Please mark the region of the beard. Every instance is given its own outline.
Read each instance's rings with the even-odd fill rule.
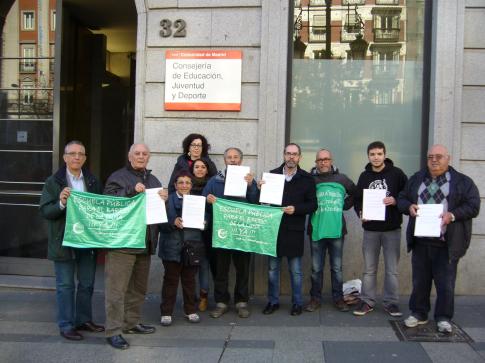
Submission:
[[[288,161],[286,161],[285,164],[286,167],[292,169],[296,167],[297,167],[298,164],[294,161],[290,160]]]

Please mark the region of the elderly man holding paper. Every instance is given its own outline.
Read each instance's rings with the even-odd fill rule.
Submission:
[[[159,232],[159,224],[147,225],[145,248],[137,249],[133,248],[111,249],[106,255],[105,280],[106,338],[111,347],[124,350],[130,346],[120,333],[133,334],[149,334],[155,331],[155,327],[146,325],[140,323],[141,315],[141,308],[146,294],[150,267],[151,255],[155,253]],[[146,168],[150,157],[150,151],[146,145],[138,143],[132,145],[128,154],[128,165],[114,172],[108,179],[105,187],[104,194],[122,197],[132,197],[140,193],[145,192],[147,188],[161,188],[161,182]],[[165,200],[169,197],[165,188],[159,191],[160,197]]]
[[[40,213],[48,222],[48,259],[54,261],[56,280],[57,320],[61,336],[69,340],[82,340],[83,336],[78,331],[102,332],[105,328],[92,322],[92,298],[96,267],[96,258],[97,254],[95,249],[89,249],[66,247],[62,245],[66,220],[67,201],[73,190],[98,194],[102,193],[102,183],[84,167],[87,157],[84,145],[79,141],[71,141],[65,146],[63,158],[66,164],[46,180],[40,201]],[[74,279],[77,275],[77,290]]]
[[[249,317],[250,313],[248,308],[249,292],[249,269],[251,253],[230,249],[215,248],[216,270],[216,274],[214,284],[214,293],[216,308],[209,314],[213,318],[218,318],[228,311],[230,296],[228,289],[230,264],[232,259],[236,272],[236,282],[234,290],[234,300],[239,317],[244,318]],[[242,150],[232,147],[225,150],[224,154],[225,170],[220,172],[209,180],[202,193],[202,195],[206,197],[209,204],[213,204],[220,197],[243,202],[257,203],[259,195],[259,191],[253,176],[249,171],[249,167],[242,167],[243,155]]]
[[[464,256],[470,243],[472,231],[472,219],[478,215],[480,206],[480,195],[477,187],[471,178],[457,171],[449,165],[450,157],[447,149],[442,145],[433,145],[429,150],[427,156],[427,167],[413,175],[409,180],[398,198],[398,206],[400,211],[410,216],[407,231],[408,252],[412,250],[412,274],[413,288],[409,303],[411,314],[405,321],[405,325],[410,328],[428,323],[428,314],[430,310],[430,295],[433,280],[437,295],[434,313],[434,317],[439,332],[447,334],[452,333],[451,321],[454,311],[454,290],[459,259]],[[428,232],[418,232],[415,228],[422,216],[421,210],[428,206],[438,206],[441,211],[435,218],[439,218],[438,233],[434,233],[432,229]]]

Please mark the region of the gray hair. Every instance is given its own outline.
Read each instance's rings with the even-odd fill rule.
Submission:
[[[143,145],[146,148],[149,153],[151,153],[149,147],[144,143],[135,143],[130,146],[129,153],[127,154],[131,155],[132,154],[135,147],[139,145]]]
[[[331,156],[332,154],[332,153],[329,149],[323,148],[322,148],[318,150],[316,154],[317,157],[319,153],[323,151],[325,151],[329,153]]]
[[[81,141],[75,140],[73,140],[69,142],[65,145],[64,152],[65,153],[67,153],[67,150],[69,146],[73,145],[77,145],[82,146],[85,150],[85,146]]]
[[[224,160],[227,156],[227,153],[231,150],[235,150],[239,155],[242,161],[243,157],[243,153],[239,148],[235,147],[230,147],[228,148],[224,151]]]

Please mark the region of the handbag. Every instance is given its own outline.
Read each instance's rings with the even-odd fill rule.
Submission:
[[[200,266],[201,262],[205,255],[205,249],[204,245],[202,241],[192,240],[184,240],[182,246],[182,261],[185,266]]]

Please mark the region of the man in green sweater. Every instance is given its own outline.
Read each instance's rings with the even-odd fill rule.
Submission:
[[[329,150],[321,149],[316,154],[315,166],[310,172],[315,181],[317,190],[318,209],[313,213],[309,230],[311,237],[312,270],[310,295],[312,300],[305,306],[305,311],[312,312],[320,308],[322,295],[323,273],[326,250],[329,254],[332,290],[332,297],[334,305],[339,311],[345,312],[350,310],[344,301],[342,287],[343,283],[342,264],[344,237],[347,232],[343,212],[353,207],[356,186],[345,174],[341,174],[333,164],[332,154]]]

